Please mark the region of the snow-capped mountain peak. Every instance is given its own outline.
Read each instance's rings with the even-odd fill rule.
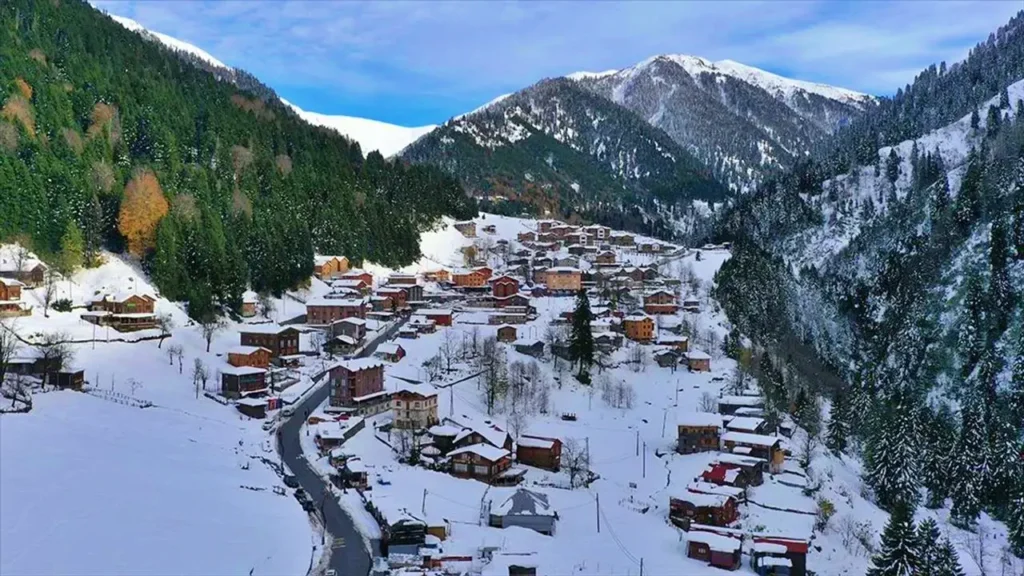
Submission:
[[[870,95],[825,84],[792,79],[781,76],[727,59],[713,63],[713,67],[719,71],[757,86],[777,96],[789,98],[799,90],[820,95],[829,99],[856,105],[860,105],[874,98]]]
[[[150,30],[146,28],[137,22],[131,19],[119,16],[108,14],[114,21],[120,24],[127,29],[141,34],[145,36],[149,35],[156,38],[160,43],[172,49],[193,55],[206,62],[214,66],[230,70],[232,68],[207,52],[191,44],[161,33]]]

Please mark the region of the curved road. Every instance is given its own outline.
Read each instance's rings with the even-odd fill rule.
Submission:
[[[341,507],[335,498],[324,496],[330,493],[327,484],[311,467],[303,455],[299,435],[306,411],[312,412],[325,401],[329,393],[328,378],[324,377],[323,383],[301,403],[296,405],[293,415],[280,426],[278,436],[278,450],[282,458],[303,489],[307,492],[315,505],[323,507],[324,522],[327,528],[326,546],[330,546],[334,538],[341,538],[345,545],[331,552],[329,566],[340,576],[357,576],[369,574],[372,564],[372,557],[364,545],[364,539],[355,526],[353,520]],[[373,354],[379,344],[391,338],[404,323],[404,318],[368,344],[356,357],[365,357]],[[374,557],[379,555],[379,543],[375,540],[371,542]]]

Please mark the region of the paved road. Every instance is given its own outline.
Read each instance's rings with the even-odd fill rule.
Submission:
[[[373,559],[363,544],[364,540],[356,528],[350,516],[341,508],[336,499],[325,495],[329,492],[327,484],[310,466],[302,454],[299,434],[306,410],[311,412],[325,401],[329,393],[328,379],[324,378],[318,389],[297,405],[293,415],[281,425],[278,450],[283,460],[291,470],[301,486],[310,496],[316,506],[323,504],[324,521],[327,527],[326,543],[329,547],[335,538],[344,545],[332,551],[329,566],[340,576],[359,576],[369,574]],[[379,344],[391,338],[406,320],[402,320],[369,344],[358,356],[365,357],[373,354]],[[379,555],[379,542],[373,541],[371,545],[373,556]]]

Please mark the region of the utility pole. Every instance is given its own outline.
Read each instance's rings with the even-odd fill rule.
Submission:
[[[640,560],[640,576],[643,576],[644,570],[644,561],[642,557]]]
[[[453,392],[453,388],[450,384],[449,389],[449,416],[453,418],[454,416],[454,411]]]
[[[600,506],[599,493],[595,494],[596,500],[596,513],[597,529],[597,533],[600,533]]]
[[[663,439],[665,437],[667,418],[667,407],[663,412],[663,418],[662,435]]]
[[[427,496],[427,490],[428,489],[424,488],[423,493],[421,509],[421,515],[422,513],[425,517],[425,504]]]
[[[643,478],[646,478],[646,444],[645,441],[643,446],[642,467],[642,472]]]
[[[635,442],[635,447],[636,455],[639,456],[640,454],[640,443],[639,430],[636,431]]]
[[[675,383],[675,399],[674,406],[678,408],[678,406],[679,384],[678,377]]]
[[[590,458],[589,441],[589,437],[585,437],[587,465],[588,471],[589,474],[590,464]]]

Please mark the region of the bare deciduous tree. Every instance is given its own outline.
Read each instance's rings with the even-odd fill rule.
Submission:
[[[194,361],[194,366],[192,375],[193,379],[193,383],[195,388],[196,398],[199,396],[200,384],[204,390],[209,376],[209,373],[206,367],[200,358],[196,357]]]
[[[645,371],[648,362],[649,356],[645,347],[639,344],[634,343],[629,350],[629,360],[632,372],[638,372]]]
[[[505,349],[497,343],[496,338],[491,337],[484,340],[481,349],[481,353],[478,359],[478,367],[482,372],[481,376],[484,386],[484,398],[489,414],[493,414],[494,407],[498,401],[505,397],[508,386],[508,370]]]
[[[457,345],[455,341],[455,337],[453,332],[450,328],[444,330],[444,332],[439,350],[444,363],[445,372],[449,374],[452,370],[452,364],[457,353]]]
[[[313,349],[318,355],[323,352],[326,341],[326,333],[321,330],[315,330],[310,335],[310,343]]]
[[[561,460],[561,464],[568,474],[570,483],[570,487],[575,488],[585,485],[589,481],[590,473],[590,466],[589,455],[584,444],[573,438],[569,438],[563,445]]]
[[[158,349],[162,347],[163,340],[172,334],[171,333],[175,326],[173,319],[169,314],[163,313],[157,316],[156,323],[161,332],[160,338],[158,342]]]
[[[0,383],[4,383],[10,362],[14,359],[21,345],[14,322],[5,319],[0,321]]]
[[[513,411],[509,414],[507,419],[509,430],[512,434],[513,438],[518,441],[523,431],[527,428],[530,419],[529,415],[525,409],[521,407],[518,409]]]
[[[50,375],[61,371],[73,361],[75,353],[67,334],[63,332],[44,333],[41,341],[37,346],[40,352],[39,357],[45,367],[43,387],[49,384]]]
[[[57,291],[57,272],[48,268],[44,274],[43,293],[43,299],[44,317],[48,318],[48,313],[52,303],[56,299]]]
[[[184,352],[182,346],[177,344],[169,346],[167,353],[171,363],[172,367],[176,358],[179,366],[179,374],[183,374],[183,360]]]
[[[263,292],[258,295],[258,306],[260,315],[265,319],[271,319],[271,317],[276,310],[275,303],[270,293]]]
[[[199,321],[200,328],[202,336],[206,344],[206,352],[209,352],[212,340],[218,333],[226,327],[225,323],[220,317],[210,314]]]
[[[718,410],[718,401],[710,392],[704,392],[700,397],[698,403],[698,412],[716,413]]]

